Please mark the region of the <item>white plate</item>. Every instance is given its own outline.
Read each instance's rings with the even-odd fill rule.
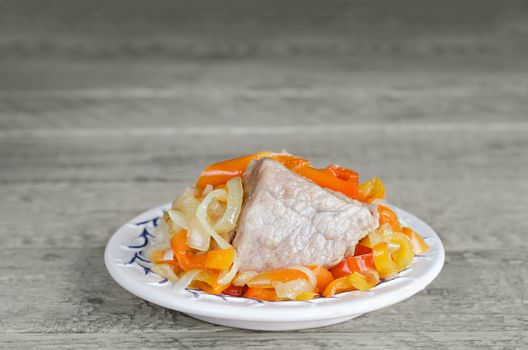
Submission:
[[[117,230],[108,242],[105,252],[105,264],[112,277],[125,289],[139,297],[156,304],[182,312],[192,317],[208,322],[231,327],[260,330],[290,330],[320,327],[339,323],[359,316],[365,313],[383,308],[408,298],[422,290],[439,274],[444,262],[444,248],[438,236],[428,225],[415,216],[399,208],[390,206],[395,210],[403,224],[410,227],[422,235],[431,248],[425,255],[415,257],[410,268],[403,271],[393,280],[383,282],[371,290],[364,292],[357,291],[342,293],[333,298],[320,298],[309,301],[264,302],[251,299],[218,295],[212,295],[196,290],[175,291],[170,283],[163,280],[150,271],[150,263],[141,253],[152,236],[156,224],[163,211],[169,208],[169,204],[150,210],[134,218]]]

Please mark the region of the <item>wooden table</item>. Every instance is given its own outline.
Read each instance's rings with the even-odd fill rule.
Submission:
[[[405,44],[397,37],[381,46],[359,46],[339,41],[322,55],[318,50],[325,36],[304,42],[300,35],[272,41],[256,50],[242,35],[226,45],[204,41],[183,52],[186,44],[147,46],[148,38],[117,45],[118,39],[101,36],[77,47],[65,31],[50,41],[23,34],[18,35],[2,30],[0,37],[0,163],[0,236],[4,252],[0,275],[0,348],[95,348],[290,349],[411,348],[528,348],[528,254],[528,63],[514,36],[488,36],[481,51],[471,35],[457,41],[441,36]],[[446,262],[442,273],[426,290],[401,303],[332,327],[294,332],[273,333],[238,330],[207,324],[143,301],[120,288],[108,275],[103,262],[103,248],[114,230],[137,213],[173,199],[185,186],[192,183],[205,164],[244,153],[285,149],[322,165],[330,160],[357,169],[364,179],[377,175],[386,181],[389,201],[420,216],[438,232],[446,247]],[[505,6],[498,12],[510,20],[526,9],[514,6],[511,13]],[[253,28],[250,22],[242,22],[254,37],[269,35]],[[480,11],[473,23],[484,23],[487,11]],[[522,37],[525,23],[512,21]],[[325,38],[336,38],[329,25]],[[10,28],[23,21],[14,15]],[[317,15],[317,5],[307,14]],[[439,47],[445,54],[433,54]]]

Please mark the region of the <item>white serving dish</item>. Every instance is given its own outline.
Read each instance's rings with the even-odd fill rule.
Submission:
[[[167,308],[179,311],[195,318],[208,322],[225,326],[248,329],[275,331],[293,330],[326,326],[350,320],[363,314],[389,306],[408,298],[424,289],[439,274],[444,262],[444,249],[441,241],[435,232],[424,222],[407,211],[391,206],[403,223],[422,235],[431,248],[425,255],[415,257],[410,267],[398,275],[395,279],[383,282],[371,290],[364,292],[357,291],[342,293],[332,298],[320,298],[309,301],[264,302],[246,298],[233,297],[222,295],[212,295],[196,290],[175,291],[170,283],[163,280],[150,271],[150,263],[141,253],[153,233],[156,224],[163,211],[169,208],[169,203],[142,213],[125,224],[116,231],[107,244],[105,252],[105,264],[113,279],[129,292],[143,299]]]

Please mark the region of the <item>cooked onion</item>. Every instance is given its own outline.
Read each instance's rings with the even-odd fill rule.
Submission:
[[[167,224],[164,219],[159,219],[159,223],[154,232],[155,237],[153,241],[149,241],[149,245],[146,248],[143,254],[146,258],[150,260],[152,252],[160,249],[164,250],[170,248],[170,234],[168,229]]]
[[[224,189],[216,189],[207,194],[207,195],[198,206],[196,210],[196,216],[203,229],[213,237],[218,244],[221,249],[226,249],[232,246],[218,234],[212,227],[209,221],[207,213],[207,209],[209,205],[213,198],[225,198],[227,194]]]
[[[257,271],[247,271],[243,272],[239,275],[233,280],[232,284],[239,287],[245,286],[249,280],[259,273],[255,272]]]
[[[211,184],[207,184],[203,190],[202,192],[202,196],[205,196],[206,195],[213,190],[213,186]]]
[[[199,203],[199,200],[195,196],[196,193],[194,189],[190,188],[186,188],[184,192],[173,202],[171,209],[173,209],[181,211],[187,216],[188,213],[194,213],[195,210]]]
[[[158,223],[157,227],[155,228],[154,233],[156,243],[159,243],[167,241],[167,243],[170,239],[170,234],[168,225],[164,218],[161,218]]]
[[[296,265],[288,267],[290,269],[298,270],[302,272],[308,277],[310,285],[311,285],[314,289],[317,284],[317,280],[315,274],[308,268],[304,266],[299,265]]]
[[[226,203],[221,201],[217,198],[213,198],[211,202],[208,207],[208,214],[211,222],[216,222],[223,216],[226,209]]]
[[[201,251],[205,251],[209,250],[210,244],[210,235],[200,222],[197,217],[193,217],[190,221],[189,228],[187,234],[187,243],[190,247]]]
[[[307,292],[313,292],[313,287],[306,280],[302,279],[298,279],[285,282],[275,281],[271,283],[276,292],[277,296],[281,298],[285,298],[295,300],[299,294]]]
[[[172,249],[166,249],[164,253],[163,259],[166,260],[174,260],[174,253]]]
[[[231,282],[235,277],[238,271],[239,263],[238,265],[238,260],[236,255],[236,251],[235,250],[233,261],[233,263],[230,269],[226,269],[222,271],[219,275],[217,282],[220,284],[226,284],[231,283]]]
[[[185,289],[201,271],[202,270],[190,270],[184,274],[174,286],[174,287],[177,291],[181,291]]]
[[[223,215],[216,223],[214,226],[214,230],[220,234],[229,232],[234,229],[237,223],[238,218],[242,208],[243,194],[243,189],[241,180],[240,176],[229,180],[226,185],[227,187],[227,205]]]
[[[198,250],[205,251],[209,250],[210,239],[210,235],[202,226],[198,221],[195,214],[200,202],[195,196],[196,192],[193,188],[187,188],[182,195],[181,195],[173,202],[172,209],[182,213],[185,221],[185,227],[187,230],[187,242],[190,247]],[[181,219],[175,216],[179,216],[178,214],[172,213],[177,221]]]
[[[165,278],[169,281],[174,284],[176,284],[179,280],[178,276],[175,274],[170,265],[166,264],[153,264],[151,268],[151,270],[159,276],[163,278]]]
[[[168,212],[167,212],[172,222],[172,226],[173,230],[177,231],[179,229],[188,229],[188,225],[186,221],[185,216],[181,211],[173,209],[169,209]]]

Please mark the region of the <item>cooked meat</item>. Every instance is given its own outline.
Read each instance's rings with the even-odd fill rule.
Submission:
[[[253,270],[260,271],[297,265],[321,265],[328,267],[335,265],[346,255],[351,255],[358,241],[378,226],[378,211],[373,207],[348,198],[341,194],[320,187],[309,180],[292,172],[281,164],[269,158],[252,161],[244,176],[243,183],[246,196],[233,243],[238,253],[241,271]]]

